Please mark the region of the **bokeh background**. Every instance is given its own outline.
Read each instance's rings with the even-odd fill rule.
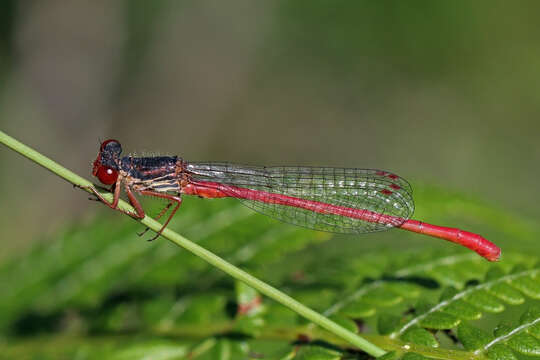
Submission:
[[[128,152],[178,154],[189,160],[221,160],[260,164],[299,164],[391,169],[416,184],[432,184],[483,198],[487,203],[533,219],[539,215],[540,109],[540,2],[470,1],[173,1],[22,1],[4,0],[0,2],[0,122],[2,130],[87,178],[101,138],[119,138]],[[3,147],[0,153],[0,226],[3,235],[1,259],[44,239],[64,225],[108,209],[87,201],[87,195]]]

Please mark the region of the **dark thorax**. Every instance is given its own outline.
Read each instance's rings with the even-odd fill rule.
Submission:
[[[180,188],[176,174],[178,158],[174,156],[144,157],[136,157],[126,156],[121,159],[120,166],[123,171],[131,183],[133,189],[137,191],[146,190],[161,192],[169,192],[180,193]]]

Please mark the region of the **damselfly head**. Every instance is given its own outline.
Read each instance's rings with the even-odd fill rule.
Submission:
[[[97,177],[100,181],[102,183],[106,185],[111,185],[115,183],[118,177],[118,164],[122,150],[120,143],[116,140],[110,139],[102,143],[97,157],[93,164],[93,175]]]
[[[101,143],[100,150],[100,154],[103,156],[114,155],[119,156],[122,151],[122,148],[120,144],[117,140],[113,139],[109,139]]]

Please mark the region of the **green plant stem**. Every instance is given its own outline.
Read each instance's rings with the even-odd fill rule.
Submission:
[[[233,265],[209,251],[167,228],[162,232],[162,236],[179,246],[189,251],[238,280],[243,282],[263,294],[287,307],[302,316],[358,348],[375,357],[382,356],[386,352],[375,345],[302,304],[291,297]],[[0,142],[17,152],[77,186],[86,187],[94,185],[88,181],[20,142],[0,131]],[[158,222],[147,216],[139,221],[154,231],[159,231],[162,225]],[[124,210],[133,211],[133,207],[121,200],[117,207]],[[113,194],[103,194],[107,200],[111,200]]]

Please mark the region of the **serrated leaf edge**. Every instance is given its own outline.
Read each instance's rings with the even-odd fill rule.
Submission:
[[[466,253],[468,254],[455,254],[447,256],[419,265],[405,267],[397,270],[390,275],[399,278],[403,278],[422,271],[431,270],[439,266],[446,265],[451,265],[462,262],[476,259],[478,255]],[[336,303],[323,312],[326,317],[334,314],[350,303],[359,299],[368,292],[385,284],[391,282],[387,280],[377,280],[366,285],[360,288],[353,293],[342,300]]]
[[[389,335],[391,339],[401,336],[406,330],[412,326],[417,324],[429,315],[441,309],[455,301],[464,297],[472,293],[494,285],[500,283],[515,279],[521,277],[537,274],[540,270],[540,269],[531,269],[519,273],[513,274],[509,274],[495,280],[483,283],[473,287],[467,289],[463,291],[458,293],[451,298],[447,300],[441,302],[437,304],[426,312],[414,318],[410,321],[401,327],[401,329]]]
[[[481,354],[481,353],[486,351],[491,347],[510,338],[516,334],[528,328],[533,326],[537,323],[540,322],[540,318],[538,318],[533,321],[528,323],[523,324],[506,334],[496,338],[491,341],[482,348],[475,351],[474,354]]]

